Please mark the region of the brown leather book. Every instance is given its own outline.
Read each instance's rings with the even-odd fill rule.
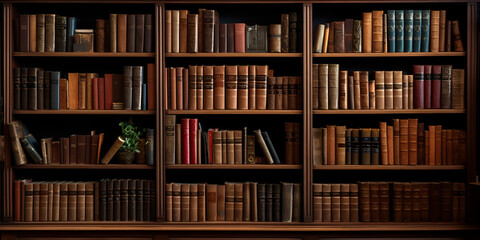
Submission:
[[[425,132],[424,123],[419,123],[417,129],[417,164],[420,165],[425,165]]]
[[[39,193],[38,200],[39,198],[38,208],[39,206],[38,215],[38,220],[36,221],[47,221],[48,215],[47,216],[48,208],[48,183],[44,182],[38,182],[40,183],[36,183],[36,185],[39,185]],[[35,219],[35,214],[37,211],[37,209],[34,209],[34,217]],[[35,207],[37,206],[37,203],[33,202]],[[34,194],[34,202],[35,201],[36,200],[35,196]],[[35,186],[34,188],[34,193],[35,194]]]
[[[445,51],[447,52],[451,52],[452,50],[452,21],[450,20],[448,20],[446,26],[445,46]]]
[[[465,209],[466,202],[465,195],[465,183],[458,183],[460,184],[459,199],[459,221],[461,222],[465,222]]]
[[[129,200],[128,196],[129,192],[129,188],[128,179],[121,179],[117,182],[119,182],[119,191],[116,188],[114,184],[114,202],[115,200],[115,191],[119,192],[119,195],[120,204],[115,207],[115,204],[113,211],[118,211],[117,207],[119,206],[120,210],[120,217],[119,221],[128,221],[129,215]]]
[[[197,66],[189,66],[188,77],[188,109],[191,110],[196,110],[197,108]]]
[[[285,110],[289,109],[289,102],[290,86],[289,77],[285,76],[283,78],[283,96],[282,101],[283,99],[282,105],[282,109]]]
[[[110,39],[109,43],[110,47],[110,52],[117,52],[117,14],[110,14],[109,17],[109,30],[110,34],[109,39]]]
[[[68,100],[69,82],[68,80],[64,78],[60,78],[59,95],[60,95],[59,98],[60,103],[59,106],[60,110],[65,110],[69,109],[68,106]]]
[[[431,182],[429,185],[430,189],[429,193],[429,206],[430,212],[429,210],[430,216],[430,221],[434,222],[438,222],[441,221],[442,205],[441,206],[442,197],[441,193],[443,185],[439,182]],[[444,186],[446,187],[445,183]],[[447,189],[444,190],[447,191]]]
[[[408,119],[400,119],[399,127],[400,131],[400,142],[399,148],[400,150],[400,164],[403,165],[408,165],[409,163],[409,124]]]
[[[213,88],[214,104],[214,109],[219,110],[221,110],[225,109],[225,65],[222,65],[218,66],[214,66],[214,84]]]
[[[418,119],[408,119],[408,161],[409,165],[417,165],[417,135]]]
[[[319,94],[318,92],[319,100],[318,109],[324,110],[328,109],[329,103],[329,64],[319,64],[318,67],[318,88]]]
[[[70,154],[69,152],[70,148],[69,139],[68,137],[66,138],[60,138],[60,163],[63,164],[69,164],[69,158]]]
[[[334,47],[334,52],[337,53],[344,53],[345,51],[345,40],[344,42],[345,34],[345,22],[343,21],[338,21],[334,22]]]
[[[345,165],[346,161],[345,154],[345,140],[346,126],[335,126],[335,165]]]
[[[243,214],[242,212],[243,219],[241,220],[246,221],[250,221],[251,217],[251,201],[250,203],[251,196],[250,183],[246,182],[242,184],[243,190],[243,200],[242,198],[243,204]]]
[[[425,130],[424,134],[425,138],[425,165],[430,165],[429,154],[429,144],[430,140],[428,139],[430,139],[429,135],[429,130]]]
[[[322,221],[325,222],[331,222],[332,220],[332,184],[322,184],[322,193],[323,191],[322,198]]]
[[[313,139],[313,159],[314,165],[321,165],[323,162],[323,141],[322,143],[323,138],[322,133],[322,129],[320,128],[313,128],[313,133],[312,131]]]
[[[177,222],[181,221],[181,190],[182,184],[178,184],[174,183],[172,185],[172,195],[173,193],[172,202],[172,221]]]
[[[446,10],[440,10],[439,25],[439,52],[443,52],[445,51],[446,35]]]
[[[243,198],[244,200],[243,194],[244,196],[243,187],[244,183],[237,183],[235,184],[234,185],[234,220],[237,221],[242,221],[243,219],[244,205]]]
[[[393,119],[393,141],[394,161],[394,165],[400,165],[400,150],[401,152],[400,145],[400,120],[398,119]]]
[[[403,92],[402,87],[403,75],[402,71],[394,71],[393,74],[392,92],[393,104],[393,109],[403,109]]]
[[[446,164],[448,165],[452,165],[453,163],[453,130],[448,129],[450,130],[446,130],[446,142],[447,140],[446,147],[447,154],[446,159]]]
[[[354,109],[361,109],[361,90],[360,71],[353,71],[353,85],[354,85],[353,89],[354,93],[353,92],[354,98]]]
[[[373,52],[372,51],[372,12],[365,12],[363,13],[362,14],[362,52],[367,53]]]
[[[336,146],[336,142],[335,137],[336,139],[336,132],[335,134],[336,128],[336,126],[332,125],[327,125],[327,164],[330,165],[335,165],[335,160]]]
[[[35,35],[31,35],[35,37],[36,36],[36,51],[39,52],[45,52],[45,14],[37,14],[36,17],[36,35]]]
[[[86,109],[88,110],[92,110],[93,108],[93,78],[98,78],[98,74],[96,73],[86,73],[85,80],[86,82],[85,87],[86,85],[85,92],[86,90],[85,97],[85,101]],[[115,90],[113,87],[114,80],[112,83],[112,102],[113,100],[113,91]],[[83,92],[82,95],[83,97]]]
[[[403,221],[406,222],[411,222],[412,220],[412,211],[413,207],[412,196],[412,184],[410,183],[403,183],[403,200],[402,204],[403,208]]]
[[[374,222],[379,222],[380,220],[380,186],[379,182],[371,182],[370,184],[369,182],[370,202],[370,213],[371,221]]]
[[[68,73],[68,97],[69,109],[72,110],[78,110],[79,108],[79,73]]]
[[[233,183],[225,183],[225,220],[228,221],[234,221],[235,215],[234,209],[235,201],[235,184]]]
[[[198,26],[197,30],[198,38],[198,52],[204,52],[204,13],[206,9],[200,8],[198,10]]]
[[[78,141],[78,136],[76,135],[71,135],[69,138],[70,149],[69,150],[69,163],[71,164],[75,164],[77,163],[77,159]]]
[[[439,50],[439,43],[440,35],[439,37],[440,29],[440,11],[436,10],[432,10],[430,14],[430,52],[438,52]]]
[[[273,70],[269,70],[267,84],[267,109],[270,110],[275,110],[275,102],[276,104],[275,97],[276,79],[277,78],[273,76]]]
[[[225,219],[225,185],[217,185],[217,220],[220,221],[224,221]]]
[[[76,220],[79,221],[85,221],[85,212],[86,208],[85,195],[85,183],[81,182],[77,183],[77,196],[76,202],[77,200],[76,213]]]
[[[126,52],[127,48],[127,14],[117,14],[117,52]]]
[[[236,52],[235,51],[235,24],[231,23],[225,25],[227,25],[227,31],[226,35],[227,41],[227,52],[232,53]]]
[[[348,71],[340,71],[339,84],[339,109],[348,109],[347,94],[347,87],[348,75]]]
[[[215,15],[215,10],[205,10],[203,13],[203,48],[204,52],[209,53],[213,53],[214,51],[214,39],[215,33],[214,35],[215,20],[216,22]]]
[[[49,206],[51,201],[52,210],[51,208],[52,216],[52,221],[59,221],[60,219],[60,183],[58,182],[54,182],[56,183],[51,184],[53,189],[53,194],[49,195]],[[50,201],[50,196],[52,196],[52,198]],[[50,185],[49,187],[49,193],[50,191]]]
[[[203,109],[207,110],[211,110],[214,109],[214,66],[204,66],[203,70],[204,75],[203,80]],[[221,66],[219,70],[221,73]]]
[[[358,183],[359,195],[359,220],[362,222],[370,222],[371,220],[371,213],[370,215],[371,210],[370,197],[371,196],[370,191],[370,183],[366,182],[360,182]]]
[[[394,182],[392,185],[392,191],[393,189],[392,196],[392,212],[393,216],[392,220],[395,222],[403,222],[403,191],[404,183]]]
[[[331,221],[334,222],[340,222],[341,220],[341,193],[340,184],[331,184]]]
[[[358,184],[349,184],[349,195],[350,215],[350,222],[358,222],[359,220],[359,207],[358,188]]]
[[[296,105],[297,92],[296,91],[295,79],[293,76],[289,76],[289,77],[284,77],[284,81],[288,78],[288,105],[287,109],[291,110],[294,109],[295,109]]]
[[[152,49],[153,46],[152,45],[153,38],[152,36],[154,32],[153,25],[153,18],[152,14],[145,14],[145,23],[144,42],[144,52],[153,52]]]
[[[65,221],[69,220],[68,217],[68,208],[69,198],[68,200],[69,194],[69,188],[68,190],[69,183],[67,182],[62,182],[58,184],[60,185],[59,193],[60,195],[59,198],[59,220],[61,221]],[[27,190],[27,185],[25,185],[25,186]]]
[[[242,131],[238,130],[235,130],[234,133],[234,163],[237,164],[242,164],[243,160],[243,158],[242,153],[243,155]]]
[[[440,182],[440,220],[443,222],[448,222],[452,221],[453,213],[452,215],[453,201],[453,183],[451,182]]]
[[[435,155],[434,160],[435,158],[435,165],[442,165],[442,126],[440,125],[436,125],[434,128],[434,135],[435,148],[433,154]],[[433,140],[430,140],[430,144],[431,142]],[[433,134],[429,135],[432,136],[432,135]]]
[[[136,211],[137,213],[136,206],[136,180],[132,179],[128,179],[127,181],[128,189],[128,193],[127,191],[128,197],[128,221],[136,221]]]
[[[257,189],[258,183],[256,182],[251,182],[249,183],[250,193],[250,210],[251,208],[250,215],[250,220],[255,222],[258,221],[258,213],[257,194]]]
[[[30,52],[36,52],[36,44],[37,46],[36,39],[37,41],[36,34],[37,36],[36,29],[37,31],[36,22],[37,18],[36,15],[32,14],[29,15],[29,48]]]
[[[105,52],[105,43],[106,25],[106,21],[108,20],[102,19],[96,19],[95,38],[95,51],[98,52]]]
[[[280,24],[270,24],[269,31],[269,52],[278,53],[282,52],[281,51],[282,41],[281,42],[282,25]]]
[[[237,76],[238,74],[237,83],[237,89],[238,87],[237,94],[237,104],[236,109],[243,110],[247,110],[249,101],[248,94],[248,66],[246,65],[240,65],[239,67],[238,65]],[[228,75],[227,73],[227,77],[228,79]]]
[[[73,182],[69,182],[68,185],[68,221],[76,221],[77,219],[77,183]]]
[[[294,183],[293,186],[293,212],[292,221],[294,222],[298,222],[302,221],[302,213],[301,215],[302,209],[302,184],[298,183]]]
[[[412,222],[420,222],[421,218],[421,195],[422,187],[421,183],[417,182],[413,182],[411,183],[412,187]]]
[[[126,51],[129,52],[135,52],[135,48],[136,22],[136,15],[134,14],[129,14],[127,15],[126,24]],[[170,22],[171,20],[171,10],[170,12]],[[171,41],[170,43],[170,49],[171,47]],[[170,29],[171,27],[171,22],[170,24]],[[170,36],[171,38],[171,34],[170,32]]]
[[[197,202],[198,208],[197,220],[200,222],[204,222],[206,219],[206,184],[197,184],[197,195],[198,195],[197,199],[198,203]]]
[[[463,52],[464,50],[461,35],[460,33],[459,22],[458,20],[454,20],[456,21],[452,21],[452,27],[453,39],[454,51],[459,52]]]
[[[198,51],[198,25],[199,23],[198,18],[198,14],[188,14],[187,17],[187,52],[193,53],[197,53]]]
[[[278,110],[282,110],[283,108],[283,84],[284,78],[282,77],[275,77],[276,81],[275,88],[275,109]]]
[[[409,82],[408,84],[409,75],[403,75],[402,80],[402,108],[405,109],[409,109]],[[413,95],[412,97],[412,102],[413,100]],[[412,90],[413,92],[413,89]]]
[[[190,195],[189,212],[190,216],[189,217],[189,221],[192,222],[197,222],[198,220],[198,185],[196,184],[191,184],[190,187]]]
[[[55,14],[45,14],[45,52],[54,52],[55,50]],[[24,50],[27,51],[29,50]]]
[[[170,222],[174,221],[173,220],[173,183],[167,183],[165,186],[165,213],[166,211],[165,216],[166,216],[165,221]],[[138,190],[138,186],[137,184],[137,188]]]
[[[316,222],[322,222],[323,220],[322,212],[323,198],[323,185],[321,184],[314,183],[313,186],[313,221]]]
[[[335,38],[334,29],[334,22],[330,22],[332,23],[329,23],[329,31],[327,47],[327,52],[330,53],[334,53],[334,36]]]
[[[245,43],[245,32],[246,24],[244,23],[234,23],[234,30],[235,48],[234,48],[236,53],[245,53],[246,44]]]
[[[361,71],[360,74],[360,101],[361,109],[370,109],[369,98],[369,72],[367,71]]]
[[[465,73],[464,69],[452,69],[451,88],[451,107],[454,109],[464,109],[465,107],[464,103],[465,95],[464,97],[465,91]]]
[[[76,145],[76,163],[79,164],[85,164],[86,162],[86,136],[84,135],[79,135],[75,137],[77,142]]]
[[[30,50],[30,16],[27,14],[21,14],[18,21],[20,26],[18,27],[19,31],[19,51],[22,52],[29,52]],[[55,27],[54,23],[53,25],[53,29]]]
[[[41,188],[42,182],[37,182],[33,184],[33,221],[40,221],[40,216],[41,210],[40,208],[42,204],[41,203]]]
[[[104,164],[108,164],[119,149],[123,144],[125,141],[122,137],[118,137],[115,141],[114,143],[101,160],[101,163]]]
[[[369,84],[369,109],[376,109],[375,102],[376,101],[375,98],[375,78],[370,78],[369,82],[368,86]]]
[[[167,83],[170,87],[169,91],[169,109],[175,110],[177,109],[177,105],[179,110],[183,110],[183,68],[179,67],[178,76],[177,75],[177,68],[172,68],[166,69],[167,74],[166,79],[167,77]],[[179,103],[177,104],[177,98]]]
[[[390,164],[388,162],[388,147],[387,128],[387,123],[385,122],[380,122],[379,131],[380,129],[380,143],[381,159],[381,163],[382,165],[386,165]]]
[[[178,10],[172,10],[172,17],[171,21],[172,27],[172,32],[171,45],[172,43],[171,49],[172,47],[171,52],[175,53],[179,53],[180,51],[180,11]]]
[[[167,53],[171,53],[172,51],[172,10],[165,10],[165,52]]]
[[[146,19],[145,14],[136,14],[135,25],[136,23],[135,30],[135,52],[144,52],[145,47],[144,40],[145,42],[146,24]]]
[[[225,69],[225,76],[226,74],[225,81],[225,92],[226,98],[225,96],[226,104],[226,109],[237,109],[237,93],[238,71],[238,66],[234,65],[232,66],[226,66]]]
[[[460,130],[454,129],[452,133],[452,147],[453,151],[452,152],[453,160],[453,164],[456,165],[459,163],[459,147],[460,149],[459,142]]]
[[[197,105],[197,110],[203,110],[204,100],[203,94],[204,84],[204,66],[196,66],[196,68],[197,74],[196,72],[197,78],[196,95],[197,101],[196,99]]]
[[[258,221],[261,222],[265,222],[266,220],[266,212],[267,214],[266,205],[266,189],[268,185],[269,184],[258,184]],[[287,213],[290,214],[290,213],[291,212]]]
[[[293,211],[294,205],[293,207],[294,201],[294,188],[295,188],[293,183],[282,183],[282,222],[292,222],[293,220]],[[299,205],[295,206],[298,207]]]
[[[315,109],[319,109],[319,64],[313,64],[312,67],[312,108]]]
[[[389,222],[390,220],[390,198],[389,183],[385,182],[380,182],[379,185],[379,218],[380,222]]]
[[[376,11],[372,11],[372,52],[376,53],[380,53],[384,52],[383,45],[383,39],[384,41],[383,33],[384,29],[383,25],[384,11],[382,10],[378,10]]]
[[[206,207],[207,211],[206,218],[207,221],[217,221],[217,185],[215,184],[207,184],[206,187]]]
[[[394,131],[393,126],[388,126],[387,129],[387,134],[388,152],[388,165],[394,165]]]
[[[266,110],[267,108],[267,82],[268,66],[266,65],[258,65],[257,67],[256,65],[255,76],[255,96],[256,100],[254,101],[255,103],[255,109],[260,110]]]
[[[329,64],[328,67],[328,109],[330,110],[334,110],[338,109],[338,105],[339,93],[338,89],[339,87],[339,64]]]
[[[181,184],[181,220],[182,222],[186,222],[190,221],[190,185],[188,184]]]
[[[227,141],[226,148],[226,157],[227,155],[226,162],[228,164],[234,164],[235,162],[234,139],[234,131],[229,130],[227,131],[226,132],[226,143]],[[223,147],[222,145],[222,149],[223,151]]]
[[[222,164],[223,160],[222,161],[223,156],[222,151],[222,132],[220,131],[215,130],[212,134],[213,135],[212,139],[213,143],[213,163],[216,164]]]
[[[429,183],[422,183],[421,200],[420,198],[421,204],[421,221],[424,222],[430,221],[429,220],[429,212],[430,206],[429,201],[430,191],[430,187]]]
[[[294,146],[293,140],[294,142],[294,127],[293,123],[289,122],[285,122],[285,163],[288,164],[293,164],[294,160],[294,148],[293,144]]]
[[[289,51],[289,14],[282,14],[281,17],[281,52],[286,53],[290,52]]]
[[[452,221],[454,222],[458,222],[459,220],[459,203],[460,183],[452,183],[453,185],[453,189],[452,193],[453,197],[452,202]]]
[[[394,105],[393,88],[394,76],[394,72],[392,71],[385,71],[385,75],[384,80],[385,78],[384,88],[385,94],[384,92],[385,98],[385,109],[393,109]]]
[[[376,102],[375,103],[376,109],[385,109],[385,72],[383,71],[375,71],[375,98]]]
[[[354,20],[352,19],[345,19],[345,52],[350,53],[353,51],[353,24]]]

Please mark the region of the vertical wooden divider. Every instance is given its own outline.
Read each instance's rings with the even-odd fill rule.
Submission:
[[[164,205],[165,198],[164,194],[165,178],[165,163],[164,140],[164,122],[165,110],[163,106],[163,74],[162,76],[165,61],[164,54],[164,43],[163,39],[164,27],[164,4],[155,4],[155,33],[156,39],[155,43],[156,55],[155,59],[156,61],[156,82],[157,86],[156,99],[156,129],[157,127],[156,136],[156,177],[156,197],[157,201],[156,214],[156,221],[165,221],[165,203]]]

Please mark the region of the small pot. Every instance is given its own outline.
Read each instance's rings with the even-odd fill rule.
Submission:
[[[122,164],[130,164],[135,160],[135,156],[136,156],[135,152],[122,151],[118,151],[120,152],[117,152],[116,157],[117,158],[119,163]]]

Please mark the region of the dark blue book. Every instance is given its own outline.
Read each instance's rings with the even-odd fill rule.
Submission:
[[[66,41],[67,47],[67,52],[72,52],[73,50],[73,41],[74,33],[76,28],[77,20],[75,17],[68,17],[67,24],[67,43]]]
[[[51,89],[50,96],[50,100],[51,98],[50,105],[50,109],[55,110],[59,110],[59,90],[60,72],[58,71],[54,71],[50,72],[50,91]]]
[[[404,20],[405,24],[404,30],[404,42],[405,40],[404,48],[404,52],[412,52],[413,50],[413,19],[414,11],[412,10],[405,10]]]
[[[422,22],[421,41],[421,52],[429,52],[430,31],[430,10],[423,10],[422,13]]]
[[[395,34],[396,42],[395,46],[396,52],[404,52],[404,10],[396,10],[395,13]]]
[[[36,141],[33,135],[29,134],[29,135],[20,138],[20,140],[21,144],[25,151],[36,164],[42,164],[43,162],[41,155],[40,156],[41,151],[40,151],[36,148],[33,145],[31,141]]]
[[[413,25],[413,52],[421,52],[421,45],[422,33],[421,35],[422,27],[422,10],[414,10]]]
[[[141,110],[146,110],[147,108],[147,85],[148,84],[144,83],[142,85],[142,92],[141,96],[142,96],[141,106]]]
[[[388,52],[395,52],[395,10],[387,10],[387,38]]]
[[[269,151],[273,159],[275,164],[280,164],[280,160],[277,153],[275,149],[267,132],[265,131],[261,131],[261,133],[263,137]]]

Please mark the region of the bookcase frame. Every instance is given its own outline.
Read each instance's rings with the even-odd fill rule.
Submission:
[[[328,232],[324,236],[370,236],[369,233],[378,236],[401,236],[410,233],[433,233],[433,236],[447,236],[461,232],[466,236],[480,231],[480,227],[461,223],[325,223],[312,223],[312,188],[314,171],[384,171],[388,170],[407,171],[428,171],[432,170],[461,171],[465,173],[466,183],[475,181],[477,156],[476,149],[476,126],[478,62],[478,0],[326,0],[322,1],[304,0],[167,0],[163,1],[141,0],[3,0],[3,55],[2,62],[4,85],[4,100],[5,124],[13,121],[15,115],[29,115],[33,117],[38,114],[55,116],[69,114],[92,115],[114,114],[123,115],[151,115],[155,117],[156,130],[155,141],[156,149],[155,170],[156,190],[156,217],[153,222],[146,223],[124,222],[51,222],[13,223],[13,172],[23,168],[36,169],[90,169],[96,166],[13,166],[9,141],[6,142],[6,148],[2,184],[2,219],[5,223],[0,225],[0,231],[8,231],[2,234],[1,239],[14,239],[18,236],[28,237],[55,234],[59,231],[71,231],[102,232],[108,235],[108,231],[137,232],[159,232],[148,236],[157,239],[167,239],[172,236],[183,238],[217,236],[213,233],[240,232],[246,237],[295,237],[315,240],[320,232]],[[312,66],[314,58],[367,58],[386,57],[390,58],[437,57],[466,57],[466,93],[465,110],[448,109],[368,110],[312,110]],[[467,141],[467,161],[465,166],[313,166],[313,115],[334,114],[339,116],[381,114],[389,115],[400,114],[418,115],[429,114],[462,116],[466,119]],[[156,110],[136,112],[132,111],[67,111],[40,110],[36,111],[13,110],[13,58],[34,58],[38,57],[69,57],[74,58],[129,57],[133,58],[154,57],[156,65]],[[360,4],[399,3],[403,4],[428,3],[462,3],[466,4],[467,38],[463,40],[466,52],[434,53],[326,53],[318,54],[312,52],[313,30],[313,9],[317,4],[328,3],[356,3]],[[167,169],[198,169],[233,169],[231,168],[268,170],[274,171],[280,169],[303,169],[303,210],[304,222],[298,223],[219,222],[183,223],[165,223],[165,192]],[[197,57],[244,58],[254,57],[293,58],[302,58],[303,68],[303,110],[165,110],[163,82],[163,70],[169,59],[174,57],[193,58]],[[298,165],[214,166],[184,166],[180,165],[166,166],[165,157],[164,121],[167,114],[186,115],[218,114],[223,115],[301,115],[303,127],[303,165]],[[13,52],[13,21],[14,5],[19,3],[25,4],[32,3],[50,4],[61,3],[90,4],[104,3],[119,4],[150,4],[155,10],[155,53],[27,53]],[[165,6],[169,4],[225,4],[302,4],[303,18],[303,44],[302,53],[165,53],[164,27]],[[467,188],[467,215],[473,203]],[[122,169],[122,166],[101,166],[106,169]],[[272,233],[278,231],[287,233],[281,235]],[[249,230],[260,234],[247,234]]]

